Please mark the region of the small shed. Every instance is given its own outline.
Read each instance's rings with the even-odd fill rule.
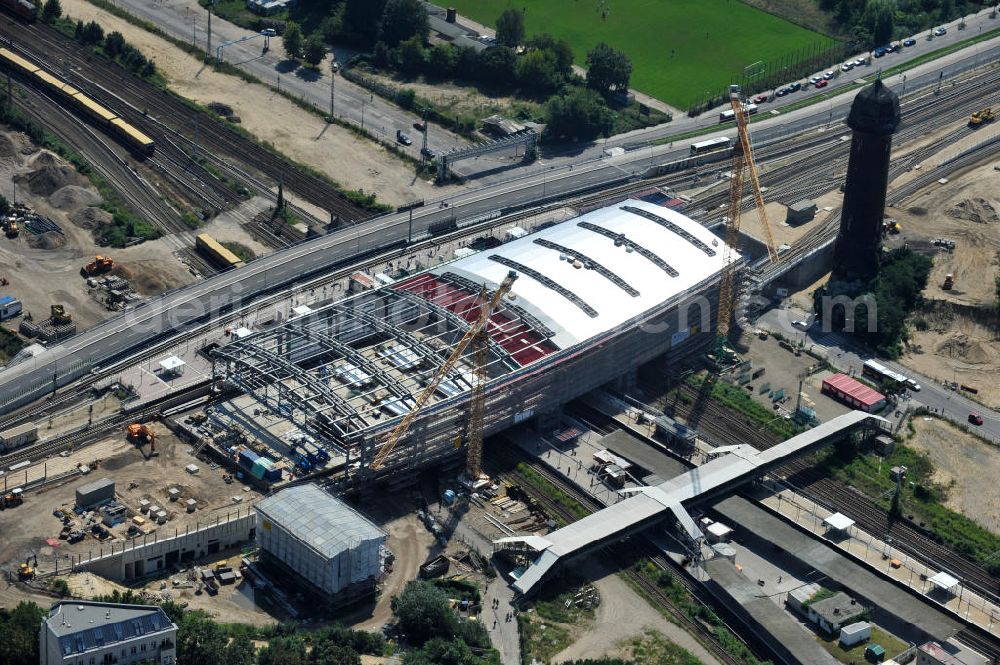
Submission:
[[[881,645],[875,644],[871,644],[866,649],[864,655],[867,662],[874,663],[881,663],[885,657],[885,650]]]
[[[960,580],[946,572],[942,571],[929,578],[928,582],[938,589],[947,593],[953,593],[960,583]]]
[[[813,220],[817,211],[817,206],[815,202],[810,200],[801,200],[788,206],[786,216],[786,223],[791,226],[803,224]]]
[[[239,327],[233,331],[233,336],[238,339],[242,339],[247,337],[252,334],[252,330],[246,327]]]
[[[717,557],[725,558],[735,563],[736,555],[736,551],[732,546],[727,543],[715,543],[711,548],[714,553]]]
[[[114,500],[115,496],[115,482],[110,478],[105,477],[86,484],[79,487],[76,491],[76,506],[84,510],[88,510],[99,506]]]
[[[198,465],[192,463],[186,466],[185,469],[189,474],[195,475],[200,471]]]
[[[183,374],[183,368],[187,363],[177,356],[170,356],[160,361],[159,366],[162,374],[175,376],[179,376]]]
[[[829,530],[843,533],[847,533],[851,526],[855,524],[854,520],[838,512],[826,517],[823,521],[823,523]]]
[[[186,512],[190,513],[195,511],[197,507],[197,502],[194,498],[190,498],[185,501]]]
[[[873,448],[876,454],[884,457],[890,455],[894,451],[896,442],[892,436],[882,434],[875,437]]]
[[[733,529],[720,522],[714,522],[705,529],[705,533],[708,540],[713,543],[723,543],[728,542],[731,536]]]
[[[871,635],[872,625],[867,622],[861,621],[845,626],[841,628],[839,641],[841,645],[848,648],[870,639]]]
[[[524,237],[528,235],[528,232],[523,228],[519,226],[513,226],[507,230],[504,237],[505,241],[516,240]]]
[[[306,305],[299,305],[292,308],[292,312],[294,316],[303,316],[309,314],[313,312],[312,308]]]

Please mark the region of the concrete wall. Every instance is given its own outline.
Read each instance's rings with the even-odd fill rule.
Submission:
[[[73,571],[89,571],[112,580],[122,582],[164,573],[176,564],[186,563],[253,540],[255,534],[256,516],[252,508],[246,507],[218,515],[216,520],[181,529],[168,525],[160,527],[155,532],[121,545],[112,545],[92,551],[72,564]]]

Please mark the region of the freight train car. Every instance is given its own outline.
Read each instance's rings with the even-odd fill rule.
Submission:
[[[70,104],[116,135],[128,146],[142,155],[149,156],[155,152],[155,144],[152,139],[105,107],[93,100],[77,89],[29,61],[6,48],[0,48],[0,62],[10,69],[27,78]]]
[[[246,264],[232,252],[224,247],[208,234],[202,233],[197,236],[196,241],[196,247],[198,251],[215,265],[220,268],[225,269],[242,267]]]
[[[1,7],[15,14],[28,21],[34,21],[37,14],[37,9],[36,4],[27,0],[0,0],[0,7]]]

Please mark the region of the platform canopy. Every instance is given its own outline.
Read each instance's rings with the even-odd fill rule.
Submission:
[[[942,571],[927,580],[937,588],[949,592],[959,585],[960,581],[952,575]]]
[[[162,371],[172,373],[176,373],[180,372],[182,367],[186,364],[182,359],[176,356],[170,356],[160,361],[159,365]]]
[[[838,512],[837,512],[824,519],[824,524],[831,529],[841,531],[845,531],[855,524],[854,520]]]

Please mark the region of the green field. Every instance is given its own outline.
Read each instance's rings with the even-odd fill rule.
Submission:
[[[730,83],[738,81],[746,66],[759,61],[776,62],[813,50],[819,51],[834,45],[833,40],[735,0],[516,0],[451,0],[448,4],[473,20],[492,25],[503,10],[511,7],[523,9],[527,34],[546,32],[565,39],[571,44],[577,64],[584,64],[587,51],[601,40],[626,52],[633,62],[632,87],[683,109],[711,94],[718,94]]]

